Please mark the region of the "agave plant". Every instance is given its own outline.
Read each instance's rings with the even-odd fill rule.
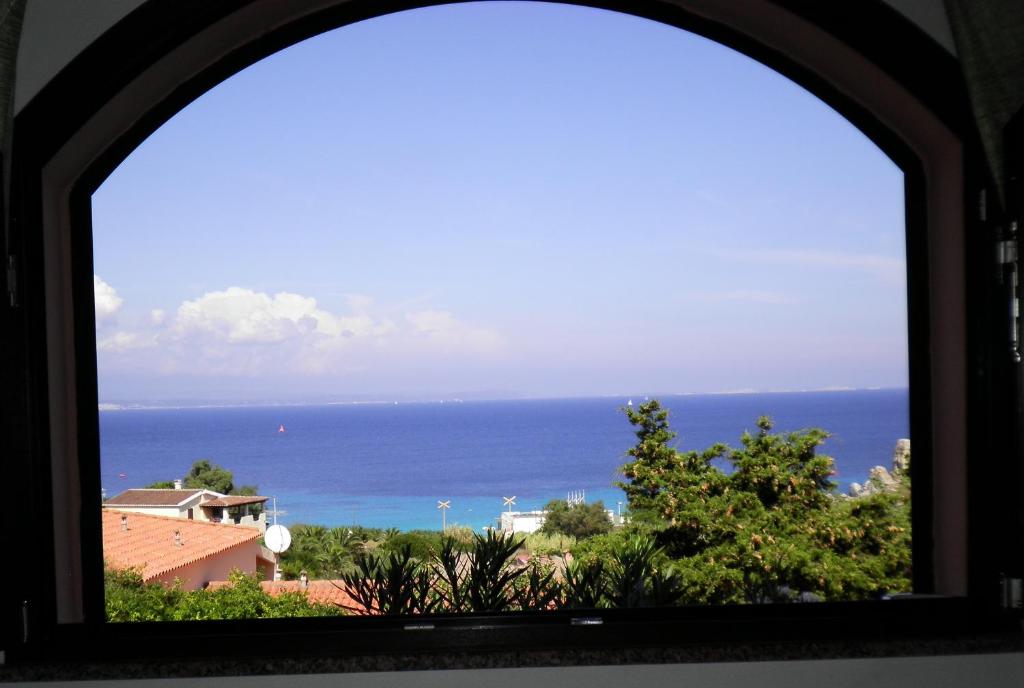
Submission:
[[[524,611],[533,610],[545,610],[562,605],[562,586],[555,578],[555,569],[532,563],[518,573],[521,573],[513,584],[512,597],[515,606]]]
[[[510,566],[510,561],[525,539],[517,539],[492,530],[486,536],[474,535],[473,551],[469,563],[466,578],[467,598],[470,610],[478,612],[498,612],[510,609],[513,603],[513,581],[525,571]]]
[[[624,546],[613,553],[614,562],[608,573],[608,598],[612,606],[627,608],[650,605],[648,582],[655,569],[655,559],[662,552],[649,537],[636,536],[629,539]]]
[[[434,577],[434,592],[438,599],[438,611],[445,611],[455,613],[466,611],[469,607],[467,591],[467,576],[469,565],[469,558],[457,549],[457,543],[454,537],[446,536],[442,540],[441,546],[434,559],[432,566]]]
[[[430,613],[435,608],[436,598],[432,593],[431,575],[412,557],[410,545],[406,545],[399,550],[391,553],[385,557],[362,553],[355,555],[355,571],[343,573],[344,589],[359,606],[345,608],[358,614],[378,614],[389,615]]]
[[[654,568],[650,575],[650,587],[646,602],[652,606],[673,606],[681,603],[684,598],[686,591],[683,580],[672,565]]]
[[[565,568],[563,585],[565,593],[564,606],[575,609],[590,608],[595,608],[607,605],[607,583],[605,577],[606,572],[603,561],[597,560],[586,562],[574,560],[568,563]]]

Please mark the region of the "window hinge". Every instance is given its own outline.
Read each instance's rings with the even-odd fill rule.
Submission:
[[[15,308],[18,304],[17,281],[17,271],[15,255],[7,255],[6,275],[7,279],[7,288],[10,307]]]
[[[1019,251],[1017,233],[1018,227],[1015,221],[1010,223],[1008,232],[1000,239],[996,241],[995,261],[999,283],[1007,285],[1007,310],[1009,345],[1011,358],[1014,363],[1020,363],[1022,358],[1021,351],[1021,335],[1019,286]]]
[[[1021,611],[1024,610],[1024,581],[1020,578],[1004,577],[1001,579],[1002,595],[1002,605],[1004,609],[1009,610]]]
[[[602,617],[596,616],[590,616],[586,617],[572,617],[569,623],[574,626],[592,626],[603,625],[604,622]]]
[[[29,638],[29,620],[30,616],[29,611],[29,600],[24,600],[21,605],[22,638],[22,643],[27,645]]]
[[[996,261],[998,266],[1013,265],[1017,262],[1018,245],[1016,238],[1011,238],[996,242]]]

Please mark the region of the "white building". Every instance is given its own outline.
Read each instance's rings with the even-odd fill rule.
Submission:
[[[261,509],[256,513],[254,507],[263,505],[269,497],[224,495],[207,489],[129,489],[104,502],[103,509],[132,512],[157,516],[164,516],[201,521],[249,526],[265,531],[267,523],[265,512]]]
[[[507,533],[532,533],[538,531],[543,525],[545,518],[546,512],[542,510],[535,511],[515,512],[506,511],[501,513],[500,522],[500,529]]]
[[[547,512],[543,510],[515,512],[502,512],[500,518],[500,530],[507,533],[531,533],[536,532],[542,528]],[[606,509],[605,513],[614,527],[622,526],[625,521],[624,517],[610,509]]]

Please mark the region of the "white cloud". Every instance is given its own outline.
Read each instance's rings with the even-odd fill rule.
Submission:
[[[123,303],[123,299],[119,297],[115,289],[98,276],[94,274],[94,296],[96,317],[97,321],[103,321],[112,318],[120,309]]]
[[[450,312],[429,309],[411,313],[406,315],[406,320],[412,325],[414,334],[419,338],[425,339],[446,349],[468,350],[480,353],[495,351],[502,347],[502,339],[496,332],[483,328],[474,327],[460,321]]]
[[[371,309],[374,304],[374,299],[369,296],[361,294],[346,294],[346,302],[350,309],[356,312],[365,312]]]
[[[502,338],[492,330],[463,322],[446,310],[419,310],[396,320],[387,317],[388,308],[378,307],[372,298],[362,295],[346,295],[346,313],[336,313],[320,307],[315,298],[288,292],[269,294],[235,286],[182,302],[172,317],[159,310],[151,311],[146,327],[137,332],[122,331],[98,342],[98,349],[108,355],[105,363],[128,367],[157,369],[166,373],[176,373],[256,376],[271,373],[324,374],[388,368],[443,355],[489,355],[501,349]]]
[[[153,338],[142,333],[120,331],[98,342],[97,346],[98,350],[107,352],[118,353],[125,352],[134,349],[153,347],[156,343]]]
[[[238,287],[231,287],[226,290],[207,293],[197,299],[183,302],[177,312],[173,326],[179,333],[201,332],[231,343],[278,343],[314,335],[330,338],[349,338],[361,336],[383,336],[394,330],[393,324],[386,320],[377,320],[365,312],[342,317],[317,307],[316,298],[285,292],[272,295]],[[367,308],[372,302],[366,298],[354,301],[361,310]]]

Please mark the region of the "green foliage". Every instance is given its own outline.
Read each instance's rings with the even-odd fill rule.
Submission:
[[[385,555],[359,553],[355,559],[355,570],[342,576],[346,589],[358,606],[348,610],[361,614],[403,615],[428,613],[434,610],[437,604],[437,597],[433,593],[429,576],[425,575],[425,568],[412,556],[411,545],[405,544],[398,550]]]
[[[630,523],[624,528],[614,530],[608,533],[581,540],[570,550],[574,558],[578,561],[592,562],[599,561],[609,563],[613,560],[616,551],[620,550],[633,536],[654,532],[643,524]]]
[[[609,532],[612,528],[612,524],[601,501],[590,504],[575,504],[570,506],[565,500],[552,500],[544,508],[546,513],[541,532],[548,534],[562,534],[581,539]]]
[[[332,605],[314,605],[309,603],[302,592],[287,593],[274,597],[264,592],[255,576],[250,576],[234,571],[229,578],[231,584],[212,591],[196,591],[185,596],[179,606],[177,619],[184,620],[277,618],[339,615],[339,609]]]
[[[553,567],[532,563],[517,575],[512,584],[511,598],[513,607],[524,611],[545,610],[554,608],[562,604],[563,587],[555,577],[556,571]]]
[[[357,604],[352,610],[360,614],[417,614],[426,613],[497,612],[515,609],[542,609],[559,604],[561,589],[555,578],[555,569],[536,566],[518,567],[512,560],[524,541],[496,531],[490,531],[486,536],[474,534],[468,552],[455,536],[446,533],[429,558],[421,560],[413,555],[411,544],[407,542],[395,551],[360,555],[356,557],[356,570],[343,576],[345,588]]]
[[[132,570],[116,570],[107,568],[105,572],[105,604],[108,621],[120,622],[276,618],[340,615],[341,610],[334,605],[310,604],[303,592],[287,593],[274,597],[263,591],[256,577],[233,571],[229,578],[231,585],[213,590],[182,591],[178,580],[174,585],[166,586],[159,583],[144,583],[139,572]]]
[[[223,494],[230,494],[234,489],[232,472],[212,463],[207,459],[201,459],[194,462],[184,479],[183,484],[185,488],[194,489],[208,489]]]
[[[467,585],[467,575],[469,563],[469,557],[460,551],[454,538],[445,536],[432,564],[433,587],[441,609],[451,613],[458,613],[470,610]]]
[[[532,555],[554,555],[559,556],[575,548],[577,541],[575,537],[558,533],[553,534],[537,531],[526,535],[523,547]]]
[[[605,565],[603,559],[573,560],[566,565],[563,577],[563,584],[565,593],[564,606],[568,608],[595,608],[606,605],[608,593],[608,585],[605,574]]]
[[[668,444],[677,436],[669,429],[668,411],[662,409],[658,400],[652,400],[634,408],[625,408],[629,422],[636,427],[637,444],[626,452],[633,460],[622,466],[622,474],[629,481],[615,483],[626,492],[632,522],[660,525],[667,521],[674,524],[675,514],[681,499],[692,495],[694,486],[707,497],[719,494],[723,488],[722,474],[711,462],[725,454],[728,448],[723,444],[715,444],[704,452],[679,452]]]
[[[613,549],[612,563],[607,572],[607,595],[610,606],[626,608],[676,603],[682,596],[682,583],[673,571],[662,550],[657,547],[653,539],[645,536],[633,535]]]
[[[495,530],[489,530],[485,536],[475,535],[473,550],[467,574],[468,598],[472,611],[485,612],[496,612],[508,610],[512,605],[511,590],[513,582],[522,572],[509,566],[510,561],[524,541]]]
[[[819,429],[773,435],[770,418],[758,418],[756,434],[744,433],[738,450],[717,444],[702,452],[679,452],[667,444],[676,436],[668,428],[668,415],[655,400],[625,412],[631,424],[637,427],[638,444],[627,452],[634,459],[623,467],[624,484],[635,529],[647,527],[673,563],[672,567],[642,572],[640,552],[620,564],[616,574],[632,579],[645,574],[661,588],[657,595],[693,604],[786,601],[809,596],[815,599],[860,599],[910,587],[909,490],[846,501],[834,493],[832,458],[815,453],[828,434]],[[612,594],[614,604],[630,606],[640,597],[637,589],[620,579]],[[733,468],[727,473],[712,463],[723,456]]]
[[[443,535],[437,531],[415,530],[396,534],[386,539],[382,545],[382,550],[386,552],[399,552],[405,548],[409,548],[413,557],[420,561],[427,561],[441,549]]]
[[[854,600],[910,589],[910,476],[896,471],[896,487],[876,485],[876,494],[850,499],[835,494],[832,459],[816,452],[829,435],[820,429],[774,435],[769,418],[758,418],[755,433],[743,433],[739,449],[716,444],[701,452],[675,450],[666,412],[655,400],[625,412],[636,429],[637,444],[627,452],[631,459],[622,469],[629,510],[627,526],[612,530],[601,503],[571,507],[563,501],[550,502],[544,530],[521,539],[493,530],[483,536],[456,526],[442,532],[293,526],[291,547],[282,557],[282,570],[291,579],[305,569],[311,578],[341,578],[356,604],[349,611],[384,615],[701,604],[781,602],[805,599]],[[167,620],[322,615],[340,610],[309,605],[302,594],[268,597],[254,578],[233,574],[231,587],[211,592],[182,592],[179,586],[145,585],[134,572],[107,572],[107,609],[110,620]],[[523,548],[534,555],[557,556],[573,552],[566,565],[518,564],[513,556]],[[193,467],[199,476],[217,476],[222,469],[202,460]]]
[[[545,609],[558,605],[561,594],[561,587],[555,577],[554,567],[531,564],[524,568],[513,565],[512,558],[523,545],[523,540],[492,530],[484,536],[474,534],[469,553],[460,551],[454,539],[447,536],[433,564],[434,586],[440,599],[441,609],[447,612],[463,612],[468,611],[491,612],[512,609],[530,610]]]
[[[330,528],[314,525],[297,524],[291,527],[292,544],[288,550],[281,555],[281,568],[283,577],[290,580],[298,578],[304,569],[312,579],[327,579],[340,578],[342,574],[355,571],[355,555],[375,551],[384,537],[381,530],[358,527],[342,527]]]
[[[245,495],[258,495],[258,488],[254,485],[244,485],[237,488],[233,485],[233,472],[213,463],[208,459],[199,459],[193,463],[183,482],[183,487],[189,489],[208,489],[222,494]],[[155,482],[147,486],[148,489],[174,489],[174,481],[165,480]],[[259,507],[250,507],[250,513],[259,513]]]
[[[104,582],[105,603],[107,619],[114,622],[165,621],[175,620],[176,616],[175,612],[185,595],[177,582],[171,586],[144,583],[141,573],[135,569],[118,570],[106,568]]]

